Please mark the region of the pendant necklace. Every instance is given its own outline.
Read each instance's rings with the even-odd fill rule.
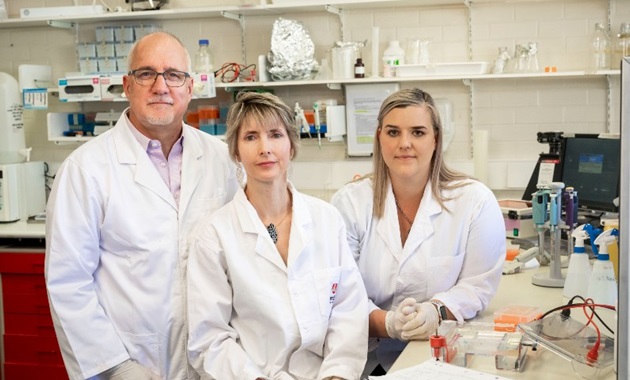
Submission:
[[[286,219],[291,212],[291,211],[290,207],[289,209],[285,215],[280,222],[276,225],[272,223],[266,226],[266,228],[274,244],[276,244],[278,239],[277,231],[277,227],[279,227]]]
[[[405,213],[402,209],[398,202],[396,197],[394,195],[395,204],[398,210],[401,214],[405,220],[409,225],[409,227],[408,234],[412,228],[413,222]]]

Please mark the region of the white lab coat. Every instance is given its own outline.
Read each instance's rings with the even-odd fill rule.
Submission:
[[[146,153],[131,132],[125,112],[113,128],[72,152],[57,172],[48,204],[46,230],[46,280],[54,324],[66,368],[71,379],[90,378],[130,358],[166,379],[184,379],[197,376],[187,363],[186,346],[187,333],[185,271],[187,262],[189,234],[200,218],[228,202],[238,187],[233,166],[224,143],[187,125],[183,129],[183,150],[179,212],[173,196]]]
[[[336,209],[325,202],[299,193],[290,185],[293,196],[293,211],[287,266],[282,260],[264,225],[241,189],[235,196],[234,200],[211,216],[201,227],[197,242],[192,244],[189,265],[189,295],[195,302],[189,303],[190,332],[189,355],[194,368],[215,379],[253,380],[259,377],[267,379],[321,379],[335,375],[347,379],[358,379],[366,361],[368,337],[368,300],[360,275],[347,244],[344,222]]]
[[[419,303],[434,298],[443,302],[459,321],[471,318],[487,307],[498,287],[505,255],[505,228],[501,210],[492,192],[480,182],[469,180],[470,184],[453,190],[442,192],[448,198],[454,198],[444,203],[449,211],[443,210],[431,192],[431,183],[427,185],[411,230],[403,248],[401,241],[397,212],[391,185],[388,189],[383,219],[373,217],[373,191],[370,179],[363,179],[346,185],[334,194],[330,202],[340,210],[347,226],[348,240],[362,275],[370,301],[370,312],[378,308],[385,310],[395,309],[401,301],[408,297],[414,297]],[[382,365],[388,369],[406,344],[390,339],[380,339],[378,356]],[[377,342],[371,341],[371,348]]]

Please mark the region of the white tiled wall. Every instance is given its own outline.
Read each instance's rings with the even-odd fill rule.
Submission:
[[[612,32],[616,34],[622,21],[630,21],[630,0],[572,0],[524,1],[485,0],[468,7],[464,5],[397,7],[370,9],[349,9],[342,11],[343,33],[346,40],[369,42],[362,52],[367,73],[371,73],[371,48],[372,26],[380,26],[380,52],[390,40],[397,39],[404,45],[409,38],[430,39],[432,62],[494,61],[500,46],[507,46],[512,53],[516,44],[538,42],[539,67],[555,66],[561,71],[586,69],[590,36],[595,22],[606,22],[610,17]],[[619,76],[611,76],[609,85],[606,77],[510,79],[473,81],[470,86],[460,81],[403,82],[400,87],[420,86],[437,98],[448,98],[454,105],[455,136],[446,154],[448,164],[474,175],[471,137],[474,129],[489,130],[489,149],[490,173],[488,183],[494,190],[519,193],[525,185],[539,153],[549,148],[536,142],[536,132],[543,131],[587,132],[619,132]],[[50,64],[55,78],[76,70],[75,41],[91,37],[95,25],[81,25],[76,35],[72,30],[44,27],[0,29],[0,70],[17,76],[18,66],[23,63]],[[324,198],[356,174],[365,174],[371,167],[369,158],[346,158],[344,144],[324,142],[322,149],[307,138],[295,163],[292,178],[299,188]],[[191,54],[195,52],[198,38],[210,38],[216,66],[224,62],[241,61],[241,29],[237,21],[221,18],[159,21],[162,28],[180,36]],[[323,11],[319,12],[283,14],[282,17],[301,21],[311,34],[317,60],[326,57],[333,42],[341,38],[340,16]],[[77,146],[60,146],[46,141],[45,111],[24,111],[28,145],[33,146],[33,159],[60,162]],[[245,17],[246,63],[256,63],[257,56],[268,52],[273,22],[280,14]],[[319,85],[275,88],[275,92],[291,106],[297,101],[305,107],[322,98],[334,98],[343,104],[343,92]],[[89,5],[93,0],[7,0],[10,17],[18,17],[20,7]],[[50,110],[56,112],[80,110],[121,110],[125,104],[61,104],[52,98]],[[257,1],[225,0],[171,0],[170,7],[191,7],[261,3]],[[219,88],[217,101],[229,100],[230,94]],[[106,0],[107,5],[126,7],[124,0]]]

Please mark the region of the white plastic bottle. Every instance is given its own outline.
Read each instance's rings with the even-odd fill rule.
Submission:
[[[611,40],[605,25],[601,23],[595,23],[595,30],[591,42],[591,59],[590,68],[593,70],[603,70],[610,69],[611,65]]]
[[[25,138],[23,118],[23,109],[17,80],[7,73],[0,72],[0,164],[16,163],[23,162],[26,157],[19,152],[25,150]]]
[[[563,296],[569,299],[577,295],[585,297],[588,291],[589,280],[591,276],[591,267],[588,254],[585,253],[584,240],[589,239],[589,235],[584,229],[584,225],[580,225],[573,231],[572,236],[575,240],[574,249],[570,257],[566,278],[563,291]]]
[[[205,39],[199,39],[199,47],[194,57],[194,65],[193,70],[197,73],[209,73],[214,71],[212,54],[209,48],[209,40]]]
[[[616,242],[616,238],[612,233],[617,229],[609,229],[601,233],[594,242],[599,247],[599,251],[597,259],[594,263],[588,286],[587,297],[592,299],[596,304],[616,305],[618,294],[617,285],[612,262],[609,260],[608,247],[609,244]]]
[[[399,40],[391,40],[388,47],[384,52],[383,57],[383,77],[390,77],[395,76],[395,66],[404,64],[405,60],[405,51],[400,45]]]

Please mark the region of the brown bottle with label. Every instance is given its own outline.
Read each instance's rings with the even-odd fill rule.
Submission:
[[[365,76],[365,67],[362,61],[362,58],[357,58],[356,63],[354,66],[354,78],[364,78]]]

